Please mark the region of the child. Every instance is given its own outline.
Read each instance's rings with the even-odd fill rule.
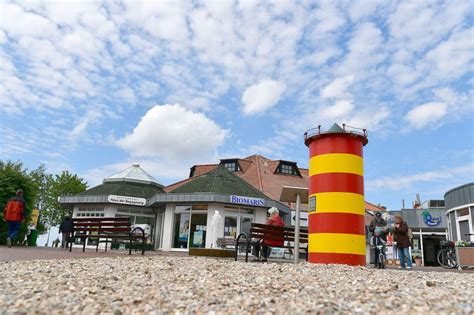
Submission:
[[[382,229],[380,227],[376,227],[374,231],[374,233],[370,240],[370,244],[373,249],[374,247],[375,257],[375,268],[377,268],[384,269],[385,267],[383,263],[384,262],[379,261],[379,256],[382,252],[385,256],[385,247],[386,243],[381,236]],[[382,245],[383,247],[379,250],[378,246]]]

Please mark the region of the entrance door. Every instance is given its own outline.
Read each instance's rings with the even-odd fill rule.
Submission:
[[[445,240],[445,237],[437,236],[430,236],[426,237],[427,236],[423,237],[423,243],[424,265],[427,266],[439,266],[439,264],[437,260],[437,254],[441,247],[441,240]]]
[[[205,247],[206,240],[207,224],[207,214],[197,214],[193,213],[191,218],[190,237],[189,247],[201,248]]]

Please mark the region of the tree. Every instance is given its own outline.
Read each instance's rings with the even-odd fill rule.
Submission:
[[[56,175],[50,179],[50,181],[46,183],[47,191],[44,196],[44,204],[42,207],[42,220],[48,227],[55,226],[60,224],[64,216],[73,214],[69,210],[62,208],[57,201],[60,196],[71,195],[76,195],[86,190],[87,188],[87,183],[75,174],[72,174],[67,171],[63,171],[60,175]]]
[[[3,219],[3,212],[7,202],[10,198],[14,197],[17,190],[21,188],[24,192],[25,206],[25,218],[27,218],[20,228],[20,232],[18,236],[18,240],[23,240],[26,232],[27,231],[28,219],[34,206],[39,187],[28,173],[21,162],[14,162],[8,161],[6,162],[0,161],[0,209],[1,213],[0,224],[0,244],[6,244],[6,234],[7,226]]]
[[[45,165],[41,164],[37,169],[30,172],[30,176],[37,185],[38,189],[38,193],[34,203],[36,208],[42,210],[50,193],[50,188],[53,181],[53,176],[47,173]],[[41,217],[42,215],[42,211],[40,211],[40,216],[36,229],[40,234],[44,234],[47,230]]]

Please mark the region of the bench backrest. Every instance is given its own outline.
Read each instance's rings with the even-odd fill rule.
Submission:
[[[72,218],[73,227],[73,231],[76,233],[98,232],[103,233],[120,233],[122,234],[130,232],[130,218],[126,217],[102,217],[98,218]]]
[[[250,231],[250,238],[258,238],[267,240],[284,241],[294,242],[295,238],[294,227],[290,227],[286,226],[282,227],[256,223],[252,223]],[[300,232],[299,243],[308,243],[308,229],[304,227],[300,227]]]

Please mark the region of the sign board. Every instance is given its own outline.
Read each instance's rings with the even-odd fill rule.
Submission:
[[[311,212],[315,212],[316,210],[316,196],[311,196],[309,199],[309,210],[307,211]]]
[[[232,203],[239,204],[243,204],[247,205],[264,207],[265,205],[265,199],[261,198],[255,198],[242,196],[230,195],[230,202]]]
[[[300,212],[300,227],[308,227],[308,213],[306,212]],[[296,221],[295,219],[296,213],[293,209],[291,212],[291,225],[294,226],[295,226]]]
[[[113,195],[109,195],[108,198],[108,202],[113,203],[130,205],[141,206],[145,206],[146,204],[146,200],[145,198],[141,198],[125,196]]]
[[[32,210],[30,218],[30,222],[28,228],[32,230],[35,230],[37,226],[39,217],[39,210],[35,208],[35,209]]]

